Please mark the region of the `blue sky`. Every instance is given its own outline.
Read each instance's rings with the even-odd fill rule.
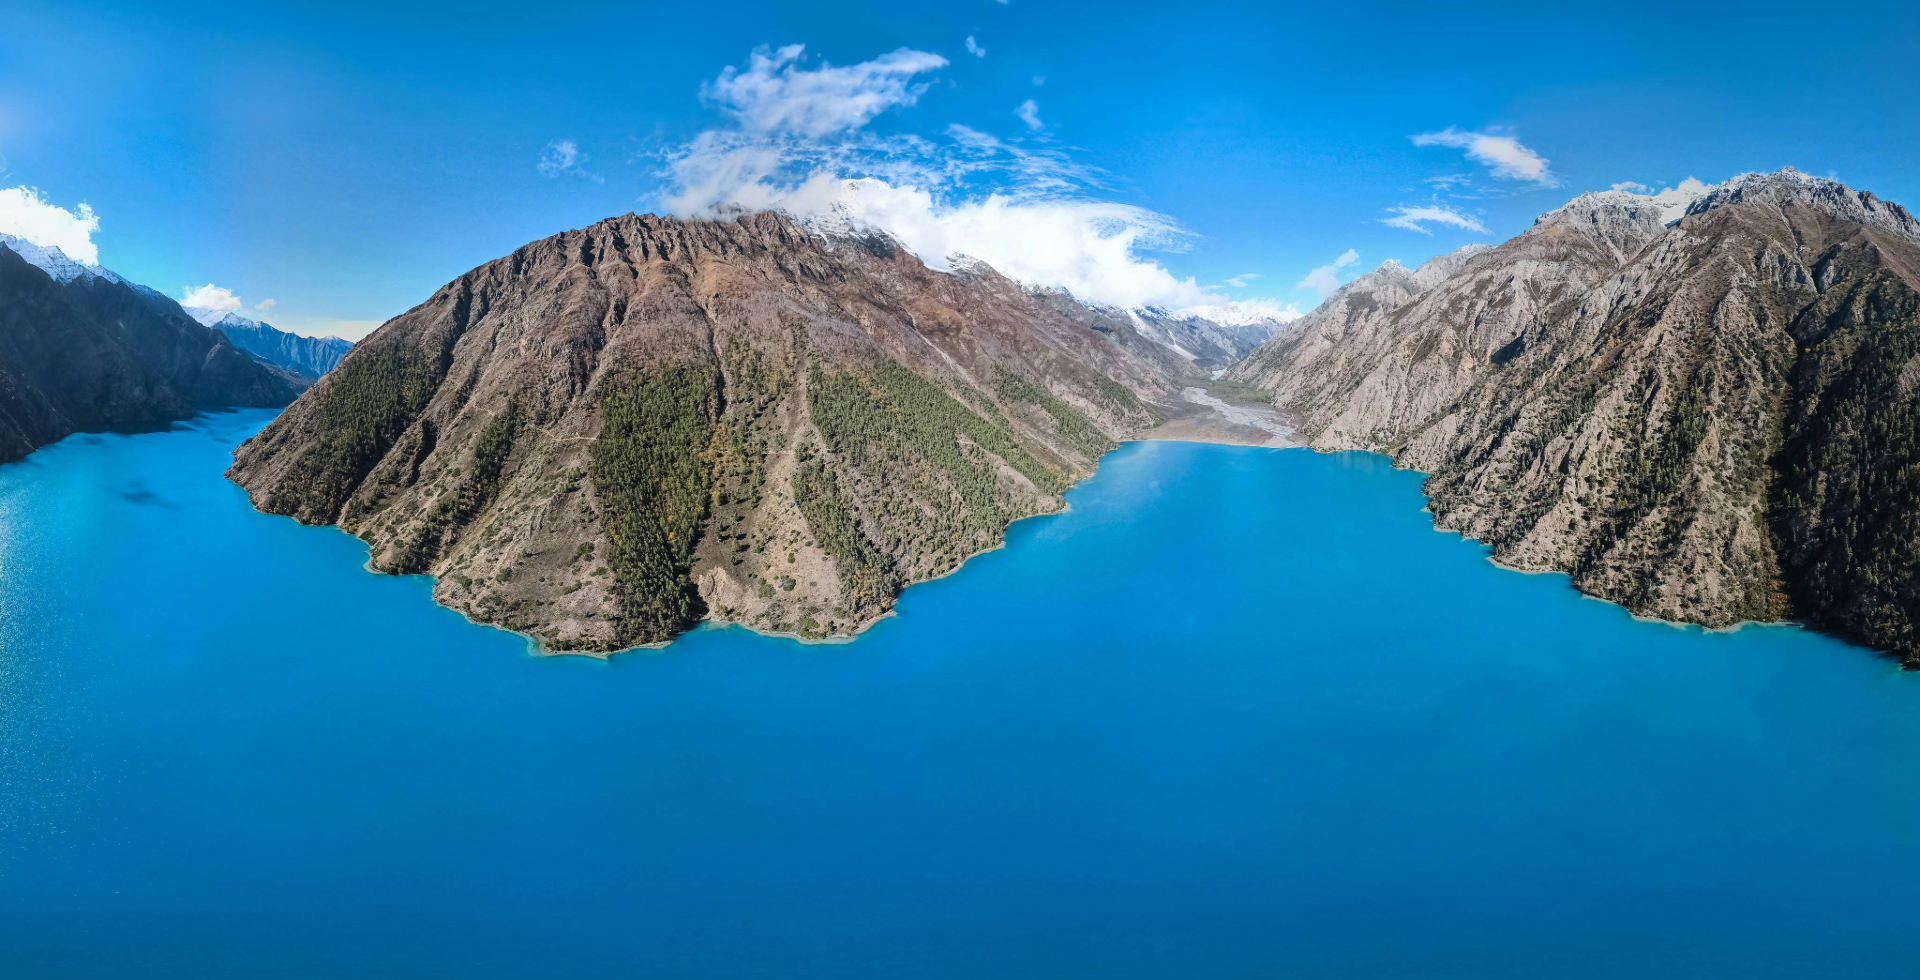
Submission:
[[[856,194],[868,220],[895,224],[916,248],[992,252],[1033,279],[1060,278],[1107,299],[1191,305],[1234,298],[1311,309],[1323,289],[1392,257],[1409,264],[1472,241],[1501,241],[1576,193],[1634,181],[1649,188],[1789,165],[1919,205],[1920,5],[1451,4],[957,3],[402,4],[55,3],[9,0],[0,61],[0,188],[34,188],[33,200],[98,219],[90,238],[103,265],[179,296],[190,285],[219,284],[270,321],[308,332],[361,333],[468,269],[527,242],[618,213],[756,202],[819,207],[846,176],[879,178]],[[1387,222],[1439,207],[1461,219]]]

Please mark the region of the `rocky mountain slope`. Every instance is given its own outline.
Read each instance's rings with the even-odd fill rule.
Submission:
[[[1904,209],[1834,182],[1786,170],[1738,177],[1698,198],[1672,223],[1664,203],[1621,192],[1584,195],[1501,246],[1441,258],[1416,272],[1387,267],[1363,277],[1233,370],[1231,378],[1270,389],[1319,449],[1373,449],[1430,474],[1426,487],[1438,525],[1485,540],[1509,566],[1567,571],[1579,588],[1649,616],[1714,625],[1792,618],[1919,663],[1920,413],[1920,225]]]
[[[436,576],[435,598],[475,619],[535,635],[550,649],[608,651],[665,640],[705,618],[813,636],[853,633],[887,612],[903,585],[942,574],[998,541],[1010,520],[1059,509],[1061,490],[1088,474],[1114,441],[1155,422],[1146,401],[1171,391],[1166,366],[979,265],[936,273],[885,238],[819,238],[781,215],[758,214],[731,221],[693,222],[631,214],[537,242],[467,273],[375,332],[267,429],[239,449],[230,474],[262,509],[312,523],[336,523],[369,542],[374,569]]]
[[[217,332],[201,326],[164,294],[132,284],[108,271],[75,262],[59,251],[0,235],[0,337],[0,462],[12,460],[75,432],[152,425],[185,418],[199,410],[214,407],[274,407],[291,402],[304,385],[298,379],[248,358]]]

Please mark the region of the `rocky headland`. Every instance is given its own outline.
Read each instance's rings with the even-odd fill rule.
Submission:
[[[1025,288],[976,263],[937,273],[884,236],[822,236],[777,213],[721,222],[627,215],[534,243],[463,275],[368,337],[268,428],[238,449],[230,474],[262,509],[314,524],[334,523],[368,541],[375,570],[433,575],[436,599],[474,619],[534,635],[547,650],[603,652],[662,642],[705,619],[812,637],[853,634],[886,613],[904,585],[943,574],[998,542],[1010,521],[1059,509],[1062,490],[1091,473],[1104,451],[1161,421],[1150,402],[1174,396],[1189,361],[1123,327],[1124,319]]]
[[[1568,573],[1578,588],[1646,616],[1718,627],[1789,618],[1920,663],[1920,414],[1920,224],[1904,209],[1838,183],[1790,170],[1740,176],[1680,205],[1619,191],[1582,195],[1499,247],[1474,247],[1411,270],[1389,265],[1363,276],[1228,372],[1229,379],[1268,389],[1315,448],[1373,450],[1429,475],[1426,487],[1437,524],[1487,542],[1503,565]]]

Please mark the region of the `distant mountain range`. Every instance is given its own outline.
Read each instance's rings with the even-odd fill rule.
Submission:
[[[1792,618],[1920,664],[1920,224],[1904,209],[1838,183],[1790,170],[1741,176],[1678,203],[1615,191],[1580,196],[1507,243],[1446,255],[1412,271],[1390,264],[1361,277],[1236,366],[1229,378],[1270,389],[1318,449],[1372,449],[1429,474],[1426,487],[1438,525],[1482,539],[1507,566],[1567,572],[1577,587],[1644,615],[1716,626]]]
[[[274,407],[287,404],[307,385],[304,379],[249,358],[218,332],[202,326],[165,294],[130,282],[103,268],[77,263],[56,248],[40,247],[9,235],[0,235],[0,463],[76,432],[159,425],[210,407]]]
[[[186,306],[186,311],[203,325],[219,330],[236,346],[259,360],[281,367],[313,380],[331,371],[352,348],[352,342],[336,337],[308,337],[277,329],[268,324],[245,317],[233,312]]]
[[[1133,322],[1135,329],[1144,336],[1167,347],[1202,371],[1212,371],[1228,368],[1251,353],[1284,326],[1284,321],[1270,318],[1207,316],[1195,311],[1173,311],[1149,307],[1124,312]]]

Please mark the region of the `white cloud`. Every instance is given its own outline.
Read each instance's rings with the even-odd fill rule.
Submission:
[[[1331,263],[1312,269],[1296,287],[1314,290],[1323,301],[1339,289],[1338,270],[1353,264],[1360,258],[1357,250],[1349,248]]]
[[[228,289],[209,283],[198,287],[183,287],[183,295],[180,301],[181,306],[194,309],[237,312],[245,307],[240,298]]]
[[[1176,246],[1184,233],[1170,218],[1140,208],[1100,201],[1022,201],[997,195],[940,209],[928,198],[910,192],[880,224],[893,232],[918,255],[974,256],[1018,281],[1060,287],[1081,298],[1125,308],[1148,306],[1187,307],[1213,298],[1191,278],[1180,279],[1158,264],[1138,257],[1136,249]]]
[[[937,136],[875,134],[859,127],[881,109],[865,102],[857,111],[840,112],[847,85],[818,78],[851,69],[798,67],[798,47],[771,54],[762,49],[747,70],[721,73],[728,86],[750,75],[780,78],[777,112],[708,86],[707,96],[739,124],[707,131],[664,155],[666,185],[658,200],[662,209],[686,218],[708,218],[755,210],[782,209],[820,228],[876,228],[888,233],[932,268],[947,270],[963,257],[974,258],[1027,285],[1066,289],[1082,300],[1125,308],[1152,306],[1175,309],[1212,304],[1226,308],[1230,300],[1187,277],[1178,277],[1146,253],[1183,250],[1193,237],[1172,218],[1149,210],[1099,199],[1104,175],[1071,159],[1063,149],[997,137],[956,123]],[[826,107],[795,108],[796,93],[834,92]],[[1247,302],[1270,305],[1275,316],[1286,311],[1277,303],[1256,299]]]
[[[974,36],[970,35],[965,38],[965,47],[968,52],[979,58],[984,58],[987,53],[983,47],[979,46]]]
[[[1658,199],[1662,197],[1696,199],[1711,191],[1716,185],[1710,185],[1690,176],[1673,187],[1664,189],[1654,196]]]
[[[963,258],[974,258],[1023,283],[1061,288],[1082,299],[1129,309],[1144,306],[1176,308],[1220,300],[1189,277],[1183,279],[1137,254],[1137,250],[1180,248],[1188,234],[1171,219],[1145,209],[1116,203],[991,193],[978,199],[942,202],[927,187],[893,183],[874,177],[844,178],[821,172],[794,187],[759,184],[749,196],[757,205],[852,227],[871,226],[888,232],[932,268],[947,270]]]
[[[715,81],[702,85],[702,97],[734,117],[745,131],[758,134],[821,137],[858,128],[888,108],[913,105],[928,86],[912,81],[916,76],[948,65],[940,55],[903,48],[856,65],[836,67],[824,62],[814,70],[799,66],[805,46],[797,43],[772,50],[763,46],[752,51],[746,71],[727,66]]]
[[[1039,115],[1037,103],[1034,99],[1027,99],[1014,110],[1014,114],[1031,130],[1037,131],[1043,128],[1044,124]]]
[[[1225,280],[1225,285],[1231,286],[1237,288],[1245,288],[1252,280],[1263,278],[1262,274],[1258,273],[1243,273]]]
[[[1411,139],[1415,146],[1444,146],[1465,150],[1467,157],[1489,167],[1492,176],[1500,179],[1521,180],[1545,186],[1553,186],[1558,182],[1549,169],[1549,161],[1511,136],[1488,133],[1463,132],[1450,127],[1440,132],[1413,135]]]
[[[1389,209],[1391,217],[1379,219],[1383,224],[1427,234],[1432,234],[1422,223],[1440,224],[1483,233],[1488,231],[1478,220],[1444,205],[1435,204],[1415,207],[1397,207]]]
[[[99,265],[97,247],[90,236],[99,229],[99,221],[89,205],[83,202],[70,211],[47,202],[37,189],[25,186],[0,189],[0,233],[11,235],[35,245],[58,248],[73,260],[89,266]]]
[[[1046,84],[1047,76],[1043,75],[1035,75],[1032,79],[1032,84],[1036,87],[1042,87]]]
[[[578,176],[599,183],[603,182],[603,178],[584,169],[584,165],[587,161],[587,155],[580,150],[576,142],[570,139],[558,139],[548,143],[541,152],[536,168],[541,175],[548,178],[567,176]]]
[[[240,313],[246,309],[246,305],[239,295],[226,288],[209,283],[204,285],[182,287],[182,295],[179,302],[182,307],[197,314],[212,313]],[[264,317],[279,304],[276,299],[267,298],[254,305],[251,312],[256,317]],[[204,321],[218,317],[206,317]]]

